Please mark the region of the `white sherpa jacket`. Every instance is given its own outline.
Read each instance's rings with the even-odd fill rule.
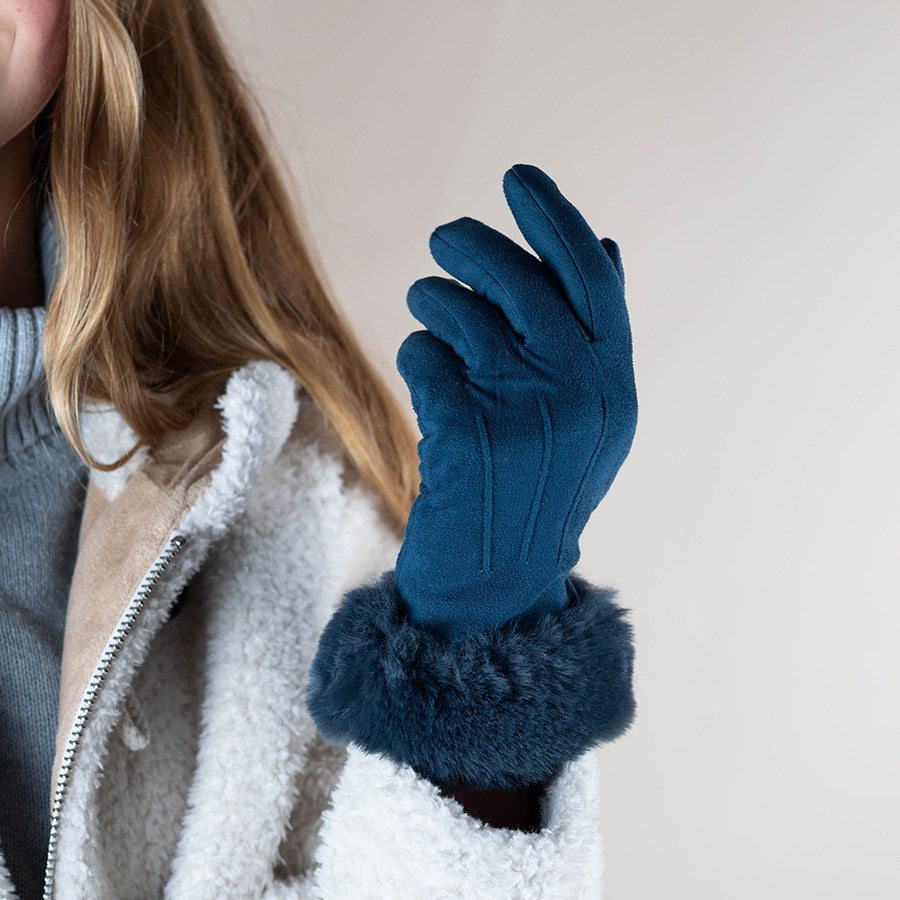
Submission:
[[[291,374],[273,362],[253,361],[234,371],[210,413],[112,473],[92,469],[70,596],[62,672],[47,897],[86,900],[269,898],[360,900],[367,898],[599,898],[602,862],[596,751],[590,750],[564,765],[546,793],[540,833],[499,830],[477,821],[413,769],[359,747],[331,745],[319,734],[305,701],[308,674],[321,632],[347,591],[393,566],[400,546],[372,495],[355,476],[325,418]],[[134,443],[134,435],[114,408],[94,408],[83,415],[83,437],[99,459],[112,460]],[[0,859],[0,898],[14,896]]]

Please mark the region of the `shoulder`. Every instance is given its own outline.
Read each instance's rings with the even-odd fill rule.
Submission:
[[[318,570],[320,576],[330,574],[339,590],[346,590],[393,565],[401,541],[386,516],[377,493],[359,476],[335,429],[313,397],[293,375],[274,363],[253,363],[258,370],[251,385],[242,385],[242,401],[234,402],[234,392],[229,387],[217,403],[223,414],[223,427],[229,438],[239,429],[248,439],[253,430],[259,431],[258,446],[244,461],[247,466],[263,463],[254,456],[268,456],[247,494],[245,511],[236,529],[245,536],[248,530],[256,535],[254,550],[271,559],[274,555],[295,559],[297,569]]]
[[[219,540],[233,531],[260,530],[282,539],[274,543],[291,542],[373,562],[397,554],[399,539],[383,512],[378,496],[359,476],[334,427],[309,392],[289,370],[272,360],[251,360],[234,370],[212,405],[216,414],[204,415],[182,432],[166,438],[163,446],[143,447],[125,464],[112,471],[91,470],[91,479],[110,503],[123,494],[125,486],[138,471],[160,480],[159,472],[175,473],[180,481],[193,476],[198,460],[217,457],[202,479],[206,485],[181,522],[183,530]],[[100,459],[113,460],[127,452],[139,440],[119,411],[109,405],[89,403],[82,416],[81,431],[88,449]],[[259,541],[251,549],[259,551]]]
[[[359,475],[333,426],[308,392],[297,384],[297,414],[283,447],[266,477],[260,484],[257,499],[265,508],[273,523],[294,524],[299,541],[301,531],[318,549],[323,560],[331,559],[339,573],[341,590],[346,590],[392,566],[402,542],[386,516],[379,496]]]

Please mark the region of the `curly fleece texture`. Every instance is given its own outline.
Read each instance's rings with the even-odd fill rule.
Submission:
[[[520,616],[488,632],[474,633],[452,643],[410,621],[395,583],[394,568],[348,592],[322,634],[308,681],[307,703],[321,733],[331,741],[354,744],[407,765],[435,783],[449,785],[465,783],[481,787],[512,787],[546,780],[594,744],[620,736],[631,723],[636,709],[632,690],[633,647],[631,626],[625,619],[626,610],[614,603],[615,589],[595,586],[573,572],[570,576],[576,596],[559,612]]]

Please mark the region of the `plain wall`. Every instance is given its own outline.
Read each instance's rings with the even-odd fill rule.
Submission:
[[[522,241],[503,199],[500,177],[516,161],[541,165],[599,232],[622,246],[635,347],[640,420],[632,453],[582,536],[581,573],[617,587],[636,627],[638,716],[632,730],[602,751],[608,898],[899,898],[900,603],[897,596],[900,478],[898,314],[900,7],[896,2],[643,2],[339,2],[216,0],[223,22],[270,117],[338,300],[408,406],[406,388],[393,366],[397,347],[408,332],[422,326],[406,311],[405,290],[422,274],[444,274],[428,256],[428,234],[441,223],[470,214]]]

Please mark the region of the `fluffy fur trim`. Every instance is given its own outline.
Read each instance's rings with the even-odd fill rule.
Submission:
[[[271,360],[252,360],[232,372],[221,395],[216,399],[215,408],[221,412],[223,429],[226,435],[221,462],[211,475],[210,484],[182,522],[182,529],[187,533],[201,533],[213,538],[221,537],[244,508],[258,475],[272,465],[285,443],[298,416],[300,387],[291,372]],[[311,397],[303,391],[304,401],[311,402]]]
[[[632,723],[635,707],[631,684],[633,660],[632,630],[623,609],[614,603],[615,589],[595,586],[576,574],[569,574],[577,595],[562,612],[514,619],[489,632],[472,634],[452,643],[409,621],[391,569],[348,593],[322,634],[310,674],[306,701],[323,736],[338,743],[352,743],[401,763],[439,784],[508,787],[546,780],[597,742],[616,738]]]

